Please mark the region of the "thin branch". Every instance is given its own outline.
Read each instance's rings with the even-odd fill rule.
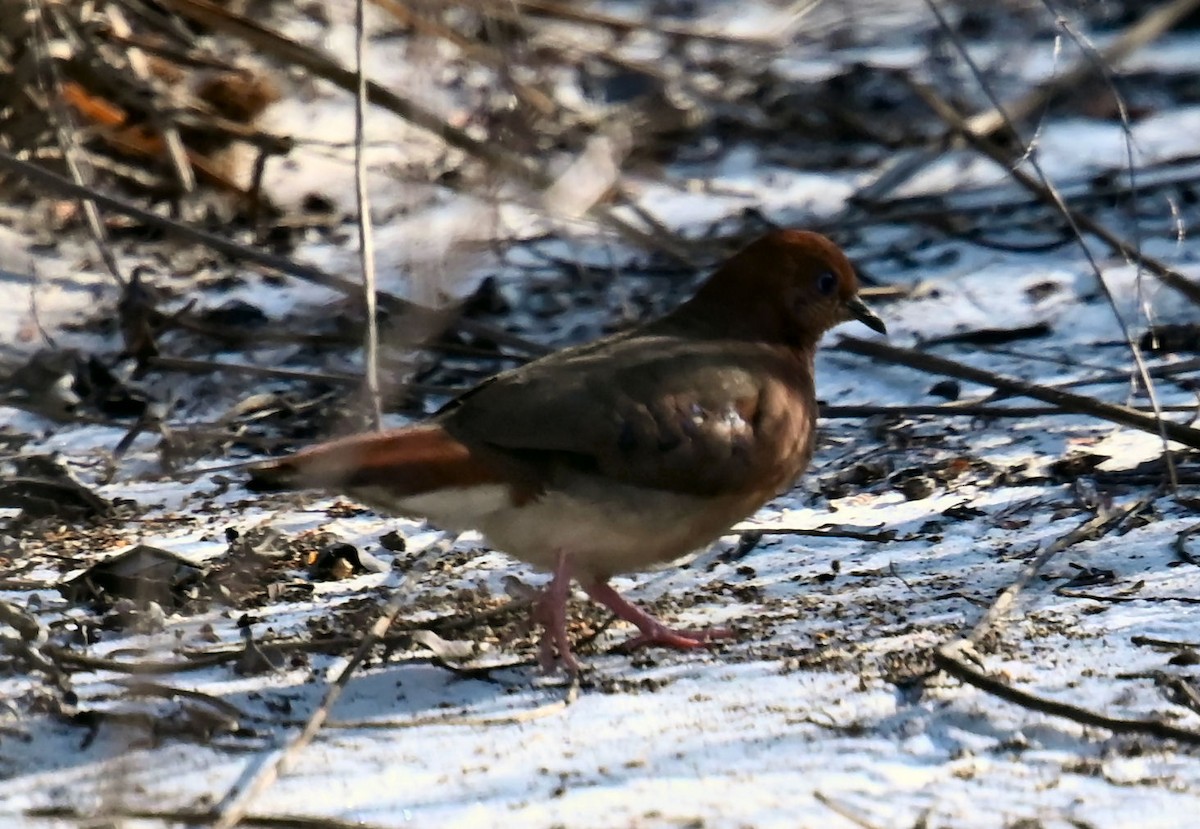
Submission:
[[[830,526],[817,528],[800,528],[783,526],[748,524],[741,524],[733,526],[729,531],[746,534],[753,533],[759,536],[768,535],[789,535],[809,537],[842,538],[881,543],[908,540],[897,536],[895,531],[870,532],[863,529],[855,529],[847,527]]]
[[[1195,371],[1200,369],[1200,358],[1190,358],[1171,363],[1162,364],[1148,368],[1148,373],[1152,376],[1158,378],[1170,378],[1183,372]],[[1085,377],[1056,384],[1056,387],[1064,388],[1095,385],[1117,382],[1127,383],[1129,379],[1129,371],[1119,371],[1107,372],[1097,376]],[[1165,412],[1173,407],[1164,407]]]
[[[71,121],[63,104],[63,84],[57,61],[50,56],[50,38],[44,16],[45,9],[39,0],[30,0],[35,29],[34,48],[37,52],[37,67],[49,76],[41,79],[46,87],[44,91],[50,103],[49,113],[51,114],[63,161],[75,184],[83,190],[87,190],[84,173]],[[79,200],[86,222],[99,256],[112,277],[120,286],[125,287],[126,283],[110,245],[96,200],[80,193]]]
[[[813,793],[813,798],[839,816],[863,829],[879,829],[880,825],[874,822],[843,804],[836,801],[828,795],[816,789]],[[921,822],[914,825],[921,826]]]
[[[573,679],[564,686],[565,692],[561,698],[551,700],[534,708],[487,716],[442,713],[405,719],[385,720],[376,719],[352,721],[341,720],[328,722],[326,727],[342,729],[399,729],[438,726],[466,726],[482,728],[531,722],[560,713],[576,701],[579,689],[578,679]],[[450,665],[441,662],[441,667],[449,669]],[[513,667],[525,663],[513,663]]]
[[[1095,258],[1083,237],[1076,215],[1046,174],[1033,151],[1031,143],[1025,159],[1036,173],[1037,181],[1049,198],[1047,203],[1055,207],[1070,226],[1118,325],[1160,424],[1164,422],[1159,411],[1159,403],[1152,378],[1148,374],[1141,351]],[[924,1],[946,31],[983,91],[1003,118],[1003,123],[1024,147],[1024,141],[1017,126],[1009,117],[966,47],[949,26],[935,0]],[[1157,431],[1162,441],[1169,481],[1173,490],[1178,488],[1174,457],[1164,428]],[[1142,269],[1140,244],[1128,244],[1134,255],[1129,260],[1137,263],[1139,277]],[[1008,162],[1002,166],[1011,173],[1015,173],[1016,166]],[[974,136],[968,125],[967,136]],[[955,122],[949,122],[953,128]]]
[[[332,55],[297,43],[247,18],[206,0],[161,0],[164,6],[190,19],[243,40],[252,47],[285,62],[294,64],[348,91],[354,92],[358,84],[357,74],[342,66]],[[515,155],[496,142],[475,139],[464,131],[448,123],[433,112],[373,82],[367,81],[367,95],[370,102],[435,135],[450,146],[460,150],[522,183],[539,190],[546,190],[553,181],[543,169],[523,157]],[[686,251],[677,239],[651,234],[626,222],[606,204],[596,203],[589,208],[589,214],[632,242],[650,249],[658,249],[684,262],[690,261]]]
[[[986,674],[970,665],[969,646],[964,641],[945,646],[934,651],[933,660],[937,667],[948,674],[987,693],[1030,710],[1067,719],[1085,726],[1103,728],[1115,734],[1140,734],[1192,744],[1200,744],[1200,733],[1151,719],[1132,719],[1112,717],[1071,704],[1044,698],[1016,688]]]
[[[1017,100],[1000,105],[994,101],[992,108],[966,119],[965,128],[970,134],[982,137],[991,137],[1008,122],[1023,122],[1057,96],[1077,87],[1092,74],[1092,62],[1085,57],[1064,72],[1037,86]],[[1099,58],[1110,64],[1117,63],[1153,41],[1172,28],[1200,5],[1200,0],[1176,0],[1152,10],[1125,30],[1099,53]],[[881,199],[884,195],[897,189],[929,164],[941,157],[944,147],[956,132],[950,129],[925,147],[901,151],[893,155],[881,173],[848,200],[850,204],[861,205]]]
[[[123,200],[73,182],[37,165],[27,162],[0,148],[0,167],[15,173],[28,180],[69,196],[93,200],[99,205],[134,219],[145,225],[194,243],[202,244],[236,261],[246,261],[327,287],[349,296],[360,296],[361,284],[331,274],[316,267],[235,242],[225,237],[153,213]],[[459,318],[454,325],[461,331],[531,355],[539,355],[547,352],[546,348],[497,327],[471,319]],[[420,306],[386,292],[378,292],[380,306],[395,313],[409,313],[430,320],[445,312]]]
[[[1025,418],[1047,416],[1074,416],[1080,413],[1057,406],[1014,406],[990,405],[971,401],[966,403],[888,405],[857,405],[823,406],[820,410],[820,417],[828,419],[858,419],[876,416],[903,417],[930,416],[949,417],[1010,418]],[[1163,413],[1200,413],[1200,405],[1170,405],[1159,408]],[[1129,407],[1133,410],[1152,414],[1154,410],[1147,407]]]
[[[386,634],[392,623],[411,600],[407,590],[402,589],[419,570],[426,550],[413,561],[399,578],[399,583],[392,585],[393,594],[384,610],[363,638],[360,644],[327,691],[320,704],[308,719],[303,729],[275,754],[274,758],[258,769],[244,786],[230,793],[223,804],[216,809],[219,816],[211,829],[233,829],[247,813],[251,803],[277,780],[297,758],[301,751],[310,744],[328,719],[334,705],[343,692],[353,673]]]
[[[1001,128],[1024,120],[1059,95],[1079,87],[1093,74],[1095,60],[1108,64],[1115,64],[1152,42],[1171,29],[1200,6],[1200,0],[1175,0],[1156,7],[1123,31],[1105,49],[1094,56],[1086,55],[1066,71],[1047,82],[1035,87],[1019,99],[1002,105],[994,101],[992,109],[970,117],[966,122],[967,131],[979,136],[990,136]]]
[[[178,183],[182,192],[186,194],[194,192],[196,188],[196,179],[187,150],[177,127],[159,111],[155,110],[152,115],[162,139]],[[148,59],[140,47],[131,45],[127,48],[125,55],[131,70],[146,86],[154,87]],[[106,9],[113,35],[119,38],[129,38],[134,34],[119,5],[111,5]]]
[[[933,655],[934,665],[950,675],[997,697],[1031,710],[1068,719],[1083,725],[1102,728],[1118,734],[1142,734],[1194,744],[1200,744],[1200,733],[1155,720],[1115,718],[1074,705],[1044,698],[1016,688],[1000,680],[989,676],[971,664],[980,665],[980,658],[974,647],[1010,610],[1020,593],[1050,559],[1063,550],[1085,540],[1093,539],[1142,509],[1157,497],[1157,491],[1138,500],[1119,512],[1094,517],[1053,542],[1021,570],[1017,577],[995,600],[969,634],[947,643],[936,649]]]
[[[1105,595],[1092,592],[1078,591],[1060,588],[1055,591],[1056,595],[1069,598],[1083,599],[1097,602],[1120,603],[1134,602],[1151,603],[1177,602],[1183,604],[1200,604],[1200,597],[1194,596],[1177,596],[1145,595],[1134,593],[1111,595]]]
[[[1130,506],[1120,511],[1098,514],[1052,542],[1040,553],[1023,567],[1016,578],[1002,591],[963,641],[975,645],[1008,613],[1025,587],[1055,555],[1083,541],[1095,539],[1143,509],[1158,496],[1156,492],[1137,500]]]
[[[379,345],[376,294],[376,280],[373,227],[370,212],[364,142],[365,138],[365,112],[367,104],[367,83],[364,66],[367,43],[365,16],[365,0],[356,0],[356,33],[355,50],[357,79],[355,101],[355,176],[358,217],[359,251],[362,274],[362,286],[366,319],[364,338],[364,380],[370,404],[371,425],[376,430],[381,430],[383,410],[379,379]]]
[[[1004,376],[941,357],[880,342],[844,336],[837,346],[841,350],[863,355],[930,373],[958,378],[990,387],[1016,395],[1037,399],[1072,413],[1090,415],[1107,421],[1134,428],[1156,435],[1163,435],[1172,440],[1193,448],[1200,448],[1200,429],[1157,418],[1127,406],[1104,402],[1062,390]]]
[[[1188,550],[1187,544],[1189,539],[1195,535],[1200,534],[1200,522],[1180,531],[1177,535],[1173,548],[1179,561],[1194,565],[1200,565],[1200,560]]]
[[[227,372],[248,375],[349,387],[358,385],[362,379],[354,374],[339,372],[322,372],[219,361],[190,359],[165,356],[147,358],[146,365],[163,370],[205,374],[216,372]],[[451,397],[463,393],[463,388],[411,382],[405,384],[404,389],[415,393]]]
[[[937,115],[959,127],[970,144],[1003,168],[1019,184],[1042,201],[1055,206],[1080,229],[1100,239],[1114,252],[1121,255],[1132,263],[1138,264],[1154,275],[1165,285],[1177,291],[1193,303],[1200,305],[1200,284],[1193,283],[1182,274],[1159,260],[1137,250],[1135,246],[1119,237],[1099,222],[1067,206],[1055,189],[1020,169],[1012,166],[1011,154],[987,139],[967,131],[962,116],[934,90],[910,77],[908,82]]]
[[[715,30],[704,30],[658,20],[633,20],[582,7],[578,4],[547,0],[466,0],[460,0],[462,5],[472,6],[491,16],[516,22],[525,14],[538,15],[608,29],[622,36],[652,32],[671,38],[691,39],[766,49],[778,49],[790,39],[792,26],[781,32],[759,37],[731,34]]]
[[[198,825],[210,822],[214,818],[211,811],[181,809],[177,810],[125,809],[82,812],[70,806],[57,806],[31,809],[23,813],[25,816],[77,821],[81,826],[92,827],[99,825],[121,825],[128,820],[165,822],[175,824]],[[245,814],[242,820],[243,825],[273,829],[372,829],[383,826],[358,820],[343,820],[326,816],[312,816],[266,813]]]

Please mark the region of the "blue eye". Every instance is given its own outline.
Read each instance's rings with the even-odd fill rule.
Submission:
[[[829,295],[833,293],[837,287],[838,283],[838,277],[831,271],[824,271],[816,277],[816,284],[817,290],[824,295]]]

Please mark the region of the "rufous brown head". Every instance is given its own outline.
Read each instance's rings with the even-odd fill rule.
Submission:
[[[689,313],[702,316],[712,324],[724,324],[732,336],[746,336],[803,347],[813,346],[827,330],[843,322],[856,320],[881,333],[886,333],[884,322],[859,298],[857,277],[850,262],[842,250],[828,238],[815,232],[796,230],[776,230],[758,238],[728,260],[701,288],[689,303]]]

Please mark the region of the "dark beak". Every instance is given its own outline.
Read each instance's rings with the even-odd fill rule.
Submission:
[[[845,302],[845,306],[850,316],[878,332],[886,335],[887,331],[884,323],[858,296],[854,296]]]

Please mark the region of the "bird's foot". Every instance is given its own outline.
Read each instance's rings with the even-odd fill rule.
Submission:
[[[652,622],[646,626],[640,626],[641,633],[620,645],[621,650],[630,651],[653,645],[663,646],[678,649],[691,649],[708,645],[715,640],[733,637],[733,632],[725,628],[711,628],[680,630],[668,627],[651,616]]]
[[[543,630],[539,643],[539,664],[545,673],[551,673],[559,666],[570,675],[577,675],[581,668],[572,653],[566,625],[566,602],[570,592],[571,573],[569,559],[566,554],[561,554],[551,580],[542,591],[532,610],[532,620],[541,625]]]
[[[635,625],[642,633],[622,645],[622,649],[631,650],[650,645],[657,645],[680,649],[690,649],[704,646],[715,640],[733,637],[733,632],[723,628],[714,628],[691,630],[677,630],[669,627],[652,615],[626,600],[603,580],[584,582],[584,588],[590,597],[607,607],[620,618]]]

